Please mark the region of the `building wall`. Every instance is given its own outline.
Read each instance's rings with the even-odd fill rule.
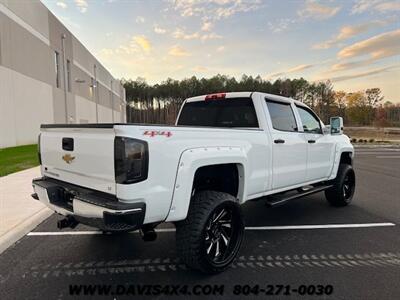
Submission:
[[[39,0],[24,1],[6,0],[0,0],[0,148],[32,143],[36,143],[40,125],[44,123],[88,123],[125,122],[125,91],[119,81],[115,79]],[[59,71],[58,84],[57,84],[55,52],[59,53]],[[68,74],[67,61],[69,61],[69,77]]]

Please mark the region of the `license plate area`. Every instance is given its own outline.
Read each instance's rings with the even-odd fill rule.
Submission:
[[[50,203],[56,206],[63,208],[72,212],[73,212],[73,203],[74,193],[62,187],[58,186],[54,186],[47,189],[48,196],[49,200]]]

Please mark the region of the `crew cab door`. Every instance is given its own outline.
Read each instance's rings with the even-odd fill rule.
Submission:
[[[326,178],[330,175],[333,163],[335,148],[335,144],[331,136],[323,133],[320,120],[313,111],[306,107],[295,105],[302,124],[303,137],[307,145],[307,181],[311,181]]]
[[[291,186],[305,182],[306,172],[306,168],[307,144],[302,136],[298,131],[298,127],[291,103],[288,102],[265,99],[268,109],[269,119],[272,141],[272,189],[278,189]]]

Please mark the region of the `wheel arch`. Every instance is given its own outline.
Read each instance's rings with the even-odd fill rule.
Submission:
[[[353,164],[354,153],[354,149],[352,145],[348,146],[347,145],[343,147],[338,147],[340,148],[336,152],[335,158],[332,170],[331,175],[329,178],[329,180],[336,178],[339,167],[341,163],[343,163],[348,164],[352,166]]]
[[[177,221],[185,219],[188,211],[190,202],[194,189],[205,190],[206,185],[200,186],[211,174],[211,178],[217,178],[218,175],[225,175],[227,180],[221,184],[211,184],[210,189],[214,188],[218,191],[226,192],[234,196],[240,204],[243,202],[246,191],[246,172],[247,160],[245,152],[239,147],[206,147],[202,148],[190,149],[183,152],[179,161],[170,209],[167,217],[165,221]],[[235,184],[233,188],[228,186],[229,182]],[[231,169],[235,174],[228,173]]]

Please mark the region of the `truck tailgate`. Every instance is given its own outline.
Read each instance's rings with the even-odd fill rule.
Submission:
[[[113,127],[108,128],[42,128],[40,138],[40,148],[42,164],[42,175],[63,181],[112,194],[116,193],[115,175],[114,168],[114,141],[115,133]]]

